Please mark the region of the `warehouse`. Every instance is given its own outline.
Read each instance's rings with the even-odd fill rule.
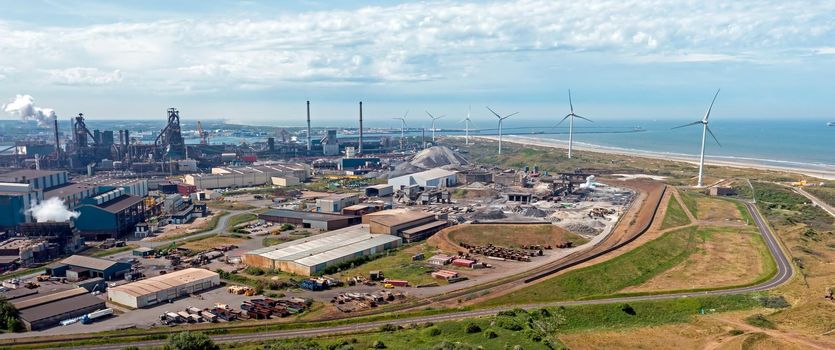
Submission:
[[[122,279],[126,272],[130,271],[131,267],[129,263],[120,262],[97,258],[78,255],[73,255],[61,261],[59,264],[47,268],[47,273],[54,277],[67,277],[68,280],[73,281],[84,280],[82,279],[100,277],[109,281]]]
[[[134,232],[136,224],[145,221],[145,198],[126,194],[124,189],[119,188],[98,195],[94,197],[82,200],[80,205],[76,209],[80,215],[75,221],[75,226],[86,239],[101,240],[108,238],[117,238]]]
[[[68,183],[68,172],[61,170],[42,170],[22,169],[0,174],[0,182],[17,183],[28,183],[32,185],[35,190],[45,190]]]
[[[375,185],[369,186],[365,188],[365,197],[385,197],[389,196],[393,194],[393,186],[386,184]]]
[[[271,163],[256,166],[238,167],[218,167],[212,168],[212,174],[189,174],[184,177],[185,183],[203,189],[230,188],[270,185],[274,184],[273,183],[272,177],[292,177],[300,181],[304,181],[308,178],[310,170],[309,166],[305,164],[289,163]],[[295,180],[289,180],[291,184]]]
[[[108,291],[108,301],[133,308],[140,308],[153,305],[162,302],[167,302],[185,296],[215,287],[220,286],[220,279],[219,274],[208,270],[196,268],[185,269],[111,288]]]
[[[367,225],[356,225],[350,227],[297,240],[248,252],[243,255],[243,261],[246,265],[282,271],[306,276],[315,275],[323,272],[327,267],[350,261],[359,257],[373,255],[400,246],[402,239],[391,235],[369,233]]]
[[[43,199],[43,192],[39,190],[34,189],[33,185],[26,183],[10,183],[0,182],[0,228],[13,228],[22,223],[31,223],[33,220],[30,209]]]
[[[319,213],[289,210],[283,209],[272,209],[258,215],[259,219],[271,222],[292,224],[298,227],[318,229],[328,231],[346,227],[360,223],[361,219],[358,217],[324,213]]]
[[[316,199],[316,211],[326,213],[341,213],[343,208],[358,204],[359,202],[359,198],[358,194],[348,193],[338,194]]]
[[[92,295],[85,288],[76,288],[33,298],[13,302],[14,306],[19,312],[19,318],[26,329],[30,331],[37,330],[59,325],[60,321],[72,318],[79,317],[92,312],[106,308],[104,300]]]
[[[439,217],[435,214],[422,211],[403,208],[398,208],[371,213],[363,216],[362,222],[369,225],[371,234],[387,234],[401,237],[406,242],[412,242],[422,240],[441,230],[448,225],[446,217]]]
[[[423,187],[448,187],[455,186],[457,182],[456,172],[438,168],[432,169],[407,175],[391,178],[388,181],[388,185],[392,185],[396,189],[401,189],[406,187],[415,185]]]

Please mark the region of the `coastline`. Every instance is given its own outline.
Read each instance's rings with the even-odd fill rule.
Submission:
[[[835,166],[830,171],[828,166],[822,164],[820,169],[790,165],[772,165],[747,159],[722,160],[706,155],[705,160],[705,165],[777,171],[795,173],[830,181],[835,180]],[[630,156],[698,164],[698,156],[693,155],[675,154],[638,150],[630,150],[584,143],[580,144],[575,142],[573,148],[574,150]],[[567,149],[567,142],[558,140],[521,136],[504,136],[502,141],[527,146],[547,147],[561,149]],[[472,138],[499,141],[497,136],[470,136]]]

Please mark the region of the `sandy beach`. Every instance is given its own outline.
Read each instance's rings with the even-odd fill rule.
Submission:
[[[820,165],[816,168],[791,165],[773,165],[755,161],[742,159],[735,160],[716,159],[706,154],[705,161],[706,165],[779,171],[801,174],[826,180],[835,180],[835,166]],[[584,144],[579,144],[575,142],[573,148],[575,150],[640,157],[698,164],[698,156],[693,156],[634,150],[626,150],[612,147]],[[565,141],[522,136],[504,136],[502,141],[523,145],[567,149],[568,145]],[[499,141],[497,136],[471,136],[472,138]]]

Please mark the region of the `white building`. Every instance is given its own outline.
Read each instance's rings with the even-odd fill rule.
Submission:
[[[456,172],[438,168],[436,168],[420,172],[388,179],[388,184],[393,186],[396,189],[402,189],[402,188],[415,185],[423,187],[446,187],[455,186],[457,183]]]
[[[260,165],[241,167],[214,167],[211,174],[189,174],[184,177],[185,183],[204,189],[229,188],[269,185],[273,184],[272,177],[294,177],[300,181],[304,181],[309,177],[310,169],[309,165],[296,163],[266,163]]]
[[[278,270],[308,276],[322,272],[325,268],[363,256],[373,255],[399,246],[403,242],[400,237],[384,234],[370,234],[368,225],[356,225],[309,237],[247,252],[241,257],[246,265]]]
[[[219,274],[208,270],[197,268],[189,268],[115,287],[109,288],[108,292],[108,301],[133,308],[140,308],[171,300],[221,285]]]
[[[342,209],[359,203],[359,196],[356,194],[349,193],[347,194],[338,194],[322,198],[316,199],[316,211],[324,213],[341,213]]]

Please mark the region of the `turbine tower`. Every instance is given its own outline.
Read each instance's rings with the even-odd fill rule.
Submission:
[[[461,122],[465,124],[465,144],[469,146],[469,134],[470,126],[474,125],[470,117],[471,113],[471,106],[469,106],[468,111],[467,117],[461,121]]]
[[[498,154],[501,155],[502,151],[502,128],[503,120],[504,120],[510,117],[519,113],[520,112],[515,112],[511,114],[507,115],[503,117],[494,111],[488,106],[486,106],[487,109],[495,115],[498,119],[498,127],[499,141],[499,145]]]
[[[704,161],[705,151],[706,135],[709,133],[717,144],[721,147],[721,145],[716,137],[708,126],[709,122],[709,118],[712,108],[719,93],[721,89],[718,89],[711,103],[709,108],[702,119],[691,123],[672,128],[672,129],[676,129],[694,125],[702,124],[703,130],[701,141],[700,157],[699,164],[699,171],[698,176],[697,187],[703,187],[703,179]]]
[[[432,131],[432,141],[434,145],[435,139],[435,124],[436,120],[443,118],[446,115],[443,115],[436,117],[427,111],[426,112],[432,120],[432,125],[431,123]]]
[[[404,148],[404,140],[405,132],[404,134],[405,129],[407,126],[406,119],[405,119],[408,114],[409,111],[407,110],[403,117],[397,118],[392,118],[392,119],[401,121],[401,132],[400,145],[400,149],[403,150]]]
[[[568,157],[570,160],[572,156],[573,138],[573,131],[574,117],[578,118],[594,123],[591,120],[581,116],[575,114],[573,108],[573,104],[572,102],[570,89],[568,90],[570,109],[570,113],[563,118],[557,125],[558,126],[567,119],[569,119],[569,138],[568,153]]]

